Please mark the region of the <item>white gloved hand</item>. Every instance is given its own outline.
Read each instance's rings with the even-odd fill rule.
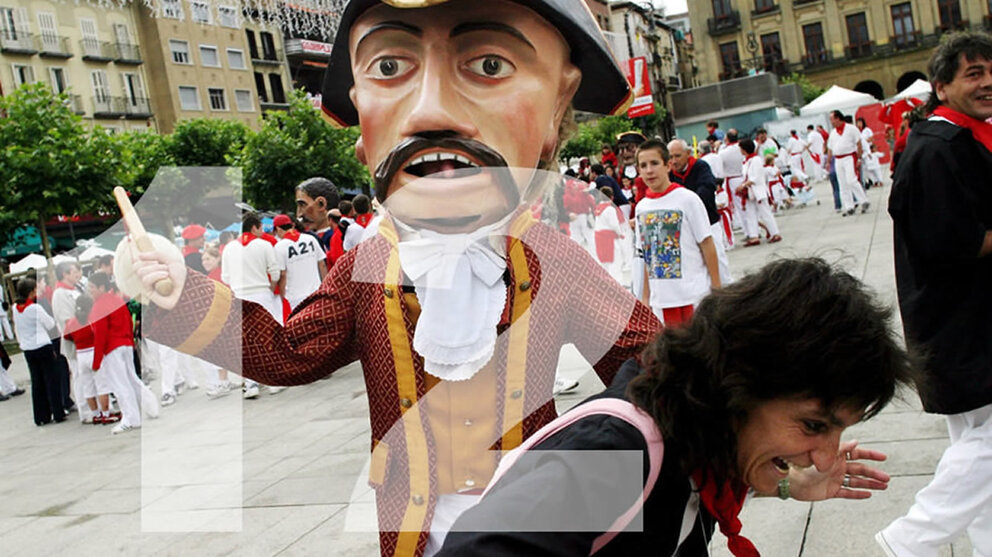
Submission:
[[[117,286],[127,296],[137,299],[144,304],[151,302],[164,309],[170,310],[174,308],[182,291],[187,274],[185,261],[179,248],[161,235],[147,234],[156,249],[152,253],[140,253],[129,236],[120,242],[116,251],[114,269]],[[165,278],[170,278],[174,285],[172,293],[168,296],[163,296],[155,291],[155,284]]]

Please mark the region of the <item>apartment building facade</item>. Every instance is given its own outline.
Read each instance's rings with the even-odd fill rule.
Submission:
[[[148,73],[144,47],[140,42],[134,12],[131,7],[119,8],[99,8],[83,3],[18,0],[0,0],[0,94],[8,94],[23,83],[46,82],[57,93],[66,92],[69,96],[70,107],[88,123],[102,126],[114,131],[156,128],[157,124],[148,93]]]
[[[825,87],[835,84],[874,95],[880,99],[892,96],[918,79],[926,79],[926,64],[933,47],[937,45],[941,34],[960,29],[988,29],[992,24],[992,0],[884,0],[869,2],[850,0],[701,0],[694,3],[690,15],[702,83],[712,83],[763,71],[784,75],[794,72],[805,73],[813,83]]]
[[[140,3],[134,3],[139,32],[146,46],[151,85],[151,98],[162,133],[171,133],[179,120],[205,117],[237,120],[254,129],[259,129],[262,110],[287,108],[288,79],[280,31],[273,26],[255,25],[244,19],[240,0],[159,0],[156,11]]]

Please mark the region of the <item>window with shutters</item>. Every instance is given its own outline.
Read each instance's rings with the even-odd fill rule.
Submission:
[[[236,8],[232,6],[226,6],[222,5],[217,7],[219,24],[224,27],[235,28],[239,27],[238,17]]]
[[[122,76],[124,92],[130,106],[138,106],[143,104],[147,101],[142,83],[139,75],[134,73],[123,73]]]
[[[896,48],[908,48],[916,45],[917,39],[912,13],[912,7],[910,1],[890,6],[894,33],[893,37]]]
[[[82,46],[84,51],[84,55],[91,56],[102,56],[103,52],[97,34],[96,25],[94,19],[82,18],[79,20],[82,37]]]
[[[234,92],[238,111],[243,112],[254,112],[254,106],[250,90],[236,89]]]
[[[39,29],[43,50],[47,52],[62,52],[62,47],[61,42],[57,30],[57,26],[54,13],[40,12],[37,15]]]
[[[166,18],[176,19],[180,20],[184,19],[184,12],[180,0],[161,0],[161,5],[162,16]]]
[[[198,93],[198,88],[194,86],[179,86],[178,89],[181,107],[184,110],[201,110],[200,101]]]
[[[258,72],[254,72],[254,78],[256,86],[256,89],[259,100],[263,103],[268,102],[268,97],[266,91],[266,83],[263,74]]]
[[[16,88],[24,84],[35,83],[33,67],[29,65],[12,64],[13,81]]]
[[[196,23],[209,24],[211,23],[211,17],[209,3],[198,1],[193,1],[190,3],[191,11],[191,20]]]
[[[269,76],[270,87],[272,94],[272,98],[273,102],[282,104],[286,102],[285,92],[282,84],[281,75],[276,73],[271,73]]]
[[[247,69],[243,50],[228,48],[227,50],[228,66],[232,69]]]
[[[64,92],[68,89],[68,82],[64,68],[58,67],[48,67],[51,88],[56,95]]]
[[[208,96],[211,108],[211,110],[218,111],[227,111],[226,97],[224,89],[220,88],[208,88]]]
[[[94,95],[95,98],[101,101],[108,101],[110,97],[109,85],[106,74],[104,70],[93,70],[91,73],[91,79]]]
[[[170,39],[169,44],[171,54],[173,62],[179,64],[191,64],[188,44],[186,41]]]
[[[220,63],[217,49],[215,46],[207,45],[199,45],[201,64],[206,67],[220,67]]]

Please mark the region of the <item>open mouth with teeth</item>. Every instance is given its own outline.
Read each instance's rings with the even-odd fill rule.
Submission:
[[[420,178],[431,176],[437,178],[448,179],[457,177],[461,178],[476,175],[481,172],[480,165],[464,155],[449,151],[436,151],[414,156],[404,168],[404,172]]]
[[[779,457],[774,457],[771,461],[778,471],[784,475],[788,475],[790,468],[789,462]]]

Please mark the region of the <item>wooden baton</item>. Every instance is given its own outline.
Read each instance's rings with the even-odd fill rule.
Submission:
[[[140,253],[149,253],[156,251],[151,239],[148,235],[125,190],[119,186],[114,188],[113,193],[116,201],[121,211],[123,220],[126,228]],[[174,285],[172,279],[167,277],[156,282],[154,291],[163,296],[168,296],[173,293]]]

